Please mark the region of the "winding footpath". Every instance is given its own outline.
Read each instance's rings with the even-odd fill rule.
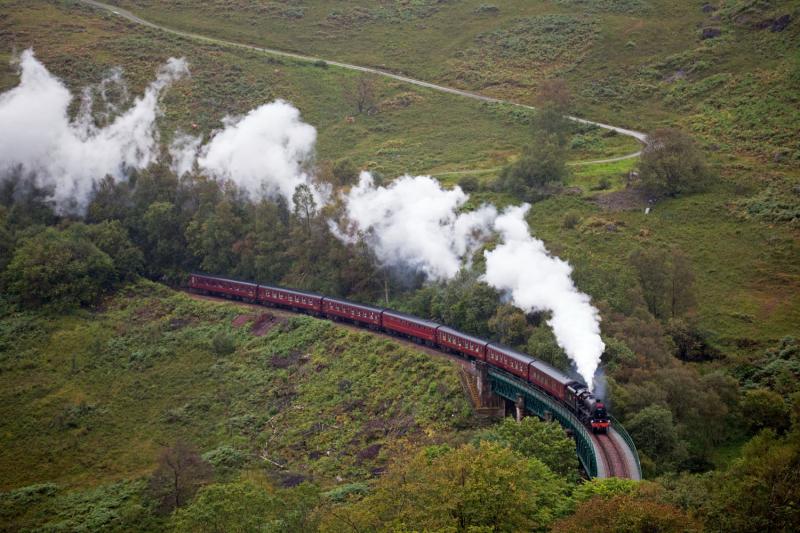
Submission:
[[[485,102],[508,105],[529,110],[536,109],[532,106],[512,101],[487,96],[476,93],[432,83],[374,68],[362,66],[301,54],[225,40],[163,26],[146,20],[125,9],[94,0],[79,0],[84,4],[110,12],[131,22],[154,29],[187,38],[207,43],[250,50],[275,56],[284,57],[306,62],[322,62],[335,67],[377,75],[428,89]],[[568,120],[583,124],[591,125],[626,136],[633,138],[642,144],[646,143],[646,134],[637,131],[567,115]],[[610,163],[639,157],[641,150],[625,155],[606,159],[568,163],[572,166]],[[438,175],[450,175],[463,173],[487,172],[498,169],[483,169],[448,172],[443,172]]]

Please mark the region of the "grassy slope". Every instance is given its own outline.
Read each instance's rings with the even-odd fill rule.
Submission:
[[[376,82],[381,112],[373,116],[358,115],[354,124],[345,121],[353,112],[341,89],[355,81],[356,73],[285,60],[277,60],[256,53],[205,45],[122,23],[113,16],[101,14],[70,2],[29,6],[25,1],[0,1],[0,11],[6,15],[0,27],[14,34],[17,48],[34,47],[39,58],[75,90],[99,81],[109,68],[122,65],[133,94],[139,94],[159,64],[171,55],[187,57],[193,78],[179,83],[165,98],[164,138],[169,138],[175,128],[206,133],[220,126],[220,120],[228,114],[240,114],[279,97],[292,102],[319,131],[318,155],[321,160],[349,157],[360,167],[375,169],[387,175],[429,172],[443,169],[480,167],[488,161],[495,167],[517,151],[530,135],[529,115],[381,79]],[[635,141],[620,137],[607,139],[598,136],[590,150],[576,149],[572,159],[600,158],[628,153],[637,149]],[[9,66],[0,68],[0,90],[17,84]],[[6,49],[1,60],[10,58]]]
[[[287,466],[287,470],[327,485],[338,475],[347,481],[363,480],[384,463],[387,453],[358,455],[372,445],[386,445],[404,438],[412,442],[446,439],[471,423],[469,406],[453,363],[402,347],[395,342],[306,317],[292,317],[262,337],[252,336],[249,325],[236,328],[231,323],[238,314],[254,312],[239,305],[197,301],[154,284],[142,283],[113,296],[100,311],[53,316],[42,313],[11,314],[0,319],[0,430],[4,444],[0,453],[0,488],[7,489],[49,481],[68,487],[85,487],[145,476],[153,469],[160,450],[181,437],[196,443],[203,453],[228,444],[254,460],[260,454]],[[234,337],[237,351],[229,355],[216,355],[211,348],[211,339],[221,331]]]
[[[567,77],[578,95],[578,113],[623,125],[648,128],[681,119],[676,112],[689,116],[686,122],[718,144],[723,140],[747,144],[741,131],[761,126],[752,120],[757,112],[769,127],[784,130],[782,142],[770,148],[790,147],[797,151],[797,140],[786,137],[800,125],[800,116],[787,106],[797,105],[796,82],[789,81],[786,71],[797,71],[796,44],[799,32],[795,22],[782,32],[753,29],[758,23],[787,13],[798,15],[796,3],[789,0],[756,3],[746,0],[726,1],[719,12],[703,13],[701,1],[687,2],[679,7],[667,0],[545,1],[511,0],[495,4],[500,10],[489,14],[479,8],[487,3],[479,0],[396,2],[379,5],[363,0],[335,4],[322,0],[307,0],[291,4],[302,11],[301,18],[286,16],[285,10],[264,11],[264,3],[249,0],[200,2],[189,0],[166,3],[149,0],[116,0],[121,4],[166,25],[231,39],[378,66],[495,95],[530,102],[540,79],[555,75]],[[722,36],[702,42],[700,38],[700,26],[721,28]],[[564,24],[549,32],[542,17],[561,17]],[[518,28],[527,27],[530,31],[520,35]],[[269,2],[271,6],[288,5],[282,2]],[[754,92],[754,84],[767,91]],[[686,78],[673,77],[680,70]],[[727,113],[718,113],[721,105]]]
[[[621,71],[640,72],[645,64],[661,64],[664,72],[687,61],[713,73],[732,69],[734,78],[763,76],[777,61],[773,84],[765,87],[754,81],[748,90],[732,82],[704,94],[702,80],[691,72],[685,82],[653,84],[648,99],[635,98],[648,79],[631,75],[632,91],[592,97],[610,113],[621,100],[644,126],[657,122],[648,112],[704,125],[706,135],[721,145],[714,157],[724,180],[708,194],[662,203],[646,218],[638,212],[605,213],[581,196],[556,198],[538,204],[530,214],[533,228],[549,245],[575,263],[580,286],[598,299],[614,300],[621,279],[631,279],[625,257],[640,245],[680,246],[690,254],[697,270],[701,325],[718,334],[723,348],[736,353],[743,337],[766,344],[795,331],[800,316],[797,224],[778,223],[774,213],[791,213],[798,203],[790,188],[799,179],[791,155],[784,164],[764,163],[772,147],[786,138],[794,108],[783,103],[790,57],[785,51],[798,25],[779,33],[727,25],[729,10],[722,13],[720,25],[737,34],[698,43],[696,23],[704,16],[699,9],[673,10],[653,0],[650,10],[632,16],[605,11],[587,12],[599,35],[569,76],[586,75],[584,90],[599,86],[614,89]],[[489,106],[388,81],[378,82],[382,100],[404,95],[413,102],[408,107],[388,108],[374,117],[358,116],[354,125],[344,122],[350,112],[339,88],[354,75],[337,69],[272,60],[259,54],[198,44],[137,27],[67,2],[33,6],[24,2],[5,0],[0,3],[1,27],[13,30],[18,47],[33,46],[50,67],[74,88],[99,79],[109,66],[124,65],[135,94],[151,79],[153,71],[168,55],[186,55],[192,65],[193,78],[179,83],[165,98],[165,139],[176,127],[208,133],[226,113],[240,113],[274,98],[288,98],[319,131],[319,158],[351,157],[357,164],[377,169],[391,176],[406,172],[494,168],[516,154],[529,136],[528,116],[501,106]],[[503,5],[498,17],[474,16],[474,1],[445,3],[431,16],[399,22],[396,16],[324,31],[318,22],[333,8],[310,0],[302,20],[288,20],[227,9],[224,16],[208,17],[214,3],[147,4],[146,15],[164,22],[241,40],[257,30],[268,36],[254,42],[281,46],[290,33],[298,39],[295,49],[375,64],[358,53],[380,54],[379,36],[400,46],[418,46],[428,54],[403,54],[423,77],[447,62],[447,50],[431,39],[463,39],[470,28],[485,33],[523,15],[567,13],[563,3],[533,2]],[[634,162],[576,167],[570,184],[588,192],[605,176],[615,190],[623,187],[622,176]],[[606,43],[624,23],[634,25],[638,41],[633,51]],[[566,210],[581,213],[585,228],[575,232],[560,227]],[[613,136],[582,156],[625,152]],[[769,118],[758,122],[761,88],[771,90]],[[456,35],[436,29],[465,17],[474,21]],[[472,205],[484,200],[507,204],[515,199],[484,192],[474,195]],[[688,93],[667,106],[663,93],[681,87]],[[617,233],[598,229],[597,221],[624,222]],[[16,77],[0,68],[0,81],[11,87]],[[235,32],[225,30],[246,15],[249,22]],[[782,128],[765,133],[758,128],[779,121]],[[444,183],[456,183],[460,175],[443,176]],[[479,175],[483,182],[490,182],[494,172]],[[745,99],[732,109],[725,106],[738,98]],[[777,2],[773,13],[786,9],[785,3]],[[752,116],[744,130],[740,119]],[[685,108],[668,111],[678,101]]]

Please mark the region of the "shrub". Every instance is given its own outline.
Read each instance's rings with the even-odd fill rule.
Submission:
[[[476,176],[469,175],[461,178],[458,183],[462,190],[469,193],[477,191],[480,187],[480,182]]]
[[[219,356],[229,355],[235,351],[236,347],[235,339],[230,335],[224,332],[219,332],[212,338],[212,349],[215,354]]]

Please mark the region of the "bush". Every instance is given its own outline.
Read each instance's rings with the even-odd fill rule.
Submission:
[[[476,176],[469,175],[461,178],[458,183],[462,190],[468,193],[476,192],[480,187],[480,182]]]
[[[212,338],[212,349],[215,354],[219,356],[229,355],[235,351],[236,347],[235,339],[230,335],[224,332],[219,332]]]
[[[578,213],[574,211],[568,211],[565,215],[563,220],[562,225],[565,229],[574,229],[578,225],[580,221],[580,217]]]
[[[490,4],[481,4],[473,10],[475,14],[484,14],[495,15],[499,13],[500,9],[496,5]]]

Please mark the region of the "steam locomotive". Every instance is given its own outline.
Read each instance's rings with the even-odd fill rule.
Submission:
[[[590,392],[586,386],[541,361],[502,345],[471,336],[441,324],[384,308],[379,308],[308,292],[194,273],[189,278],[189,288],[195,291],[271,306],[275,306],[336,320],[347,320],[357,325],[408,338],[448,352],[483,361],[528,382],[563,403],[589,428],[596,433],[606,433],[611,425],[604,403]]]

